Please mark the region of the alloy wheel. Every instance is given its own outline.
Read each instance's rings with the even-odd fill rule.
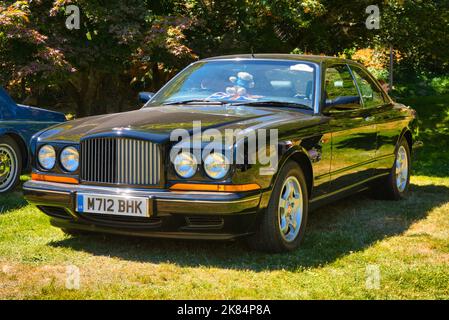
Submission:
[[[303,194],[300,183],[296,177],[290,175],[284,182],[279,200],[278,217],[279,215],[279,226],[283,239],[288,242],[293,242],[298,236],[301,225],[303,210]]]
[[[0,145],[0,192],[7,189],[14,181],[17,173],[17,158],[14,150],[7,145]]]
[[[409,166],[409,164],[407,152],[404,146],[400,146],[398,150],[396,161],[396,185],[399,192],[403,192],[406,188],[408,180]]]

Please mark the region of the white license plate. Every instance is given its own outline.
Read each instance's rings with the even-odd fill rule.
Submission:
[[[139,197],[117,196],[108,196],[92,194],[81,194],[77,193],[77,212],[82,213],[91,213],[123,216],[144,217],[149,217],[150,215],[148,208],[148,199]]]

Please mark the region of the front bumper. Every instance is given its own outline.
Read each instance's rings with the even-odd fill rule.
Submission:
[[[247,193],[203,192],[175,192],[167,190],[153,189],[131,189],[104,187],[85,185],[75,185],[47,182],[29,181],[23,186],[25,198],[51,217],[51,224],[61,228],[73,229],[130,235],[157,237],[209,239],[225,240],[250,234],[254,226],[262,195],[260,191]],[[143,197],[148,198],[153,211],[151,218],[122,217],[81,213],[76,212],[76,195],[79,192],[106,195],[123,195]]]

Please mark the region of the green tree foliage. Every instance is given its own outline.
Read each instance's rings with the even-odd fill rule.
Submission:
[[[31,6],[29,2],[25,1],[18,1],[10,4],[4,2],[0,2],[0,81],[3,83],[15,83],[20,85],[22,97],[25,93],[26,79],[33,84],[37,83],[60,72],[71,72],[71,65],[66,61],[63,53],[54,46],[51,45],[47,35],[39,29],[39,24],[35,23],[35,18],[31,13]]]
[[[25,1],[0,1],[0,80],[20,99],[31,96],[40,99],[48,105],[70,105],[79,116],[124,110],[135,105],[136,92],[143,89],[155,91],[184,66],[197,59],[216,55],[255,52],[296,52],[335,55],[345,53],[349,55],[357,49],[373,47],[387,48],[390,43],[401,53],[401,64],[408,70],[438,74],[444,74],[449,69],[449,11],[448,0],[392,0],[388,1],[372,0],[349,1],[345,0],[225,0],[158,0],[30,0]],[[65,7],[72,3],[81,9],[81,25],[79,30],[68,30],[65,25],[66,16]],[[368,31],[365,24],[367,16],[366,7],[376,3],[381,9],[381,29]]]
[[[381,39],[386,42],[390,41],[393,45],[404,57],[404,64],[409,70],[420,71],[425,71],[438,74],[443,74],[449,72],[449,0],[440,0],[436,1],[422,0],[393,0],[388,2],[388,4],[383,12],[383,20],[381,32]]]

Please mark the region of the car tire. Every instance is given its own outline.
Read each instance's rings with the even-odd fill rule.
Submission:
[[[388,200],[400,200],[405,198],[408,194],[410,182],[411,164],[411,156],[409,144],[406,139],[402,139],[398,145],[395,152],[395,161],[389,175],[376,183],[373,188],[374,193],[377,198]]]
[[[20,175],[22,170],[22,157],[20,149],[16,142],[11,138],[7,136],[2,136],[0,139],[0,194],[10,191],[15,188],[18,183],[20,179]]]
[[[248,238],[248,243],[250,247],[256,250],[272,253],[278,253],[291,251],[298,248],[303,238],[307,222],[308,210],[308,192],[305,177],[301,168],[296,162],[288,161],[281,170],[274,186],[269,203],[258,224],[255,234]]]

